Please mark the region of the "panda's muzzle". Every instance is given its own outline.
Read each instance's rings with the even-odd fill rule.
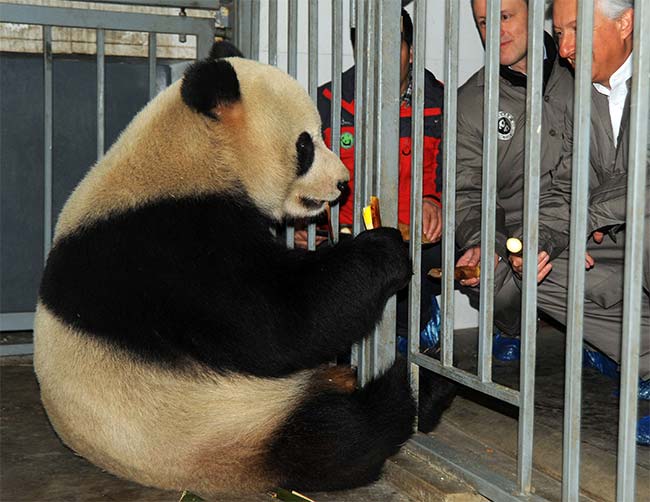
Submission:
[[[339,190],[339,194],[336,198],[332,199],[316,199],[303,196],[300,197],[300,202],[306,209],[311,210],[317,210],[323,208],[326,203],[333,203],[339,200],[343,194],[347,193],[348,189],[348,185],[347,181],[339,181],[337,184],[337,189]]]
[[[306,209],[311,210],[316,210],[321,208],[329,201],[323,200],[319,200],[306,197],[300,197],[300,202]]]

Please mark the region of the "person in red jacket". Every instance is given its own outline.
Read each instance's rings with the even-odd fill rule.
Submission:
[[[424,83],[424,114],[418,120],[424,120],[423,187],[423,236],[429,243],[423,246],[422,253],[421,330],[431,317],[431,296],[440,294],[440,282],[432,280],[425,275],[430,268],[440,267],[442,222],[441,203],[441,179],[442,151],[441,146],[444,87],[429,70],[425,70]],[[398,188],[398,222],[403,225],[410,225],[411,179],[412,84],[413,38],[413,24],[407,11],[402,8],[402,36],[400,58],[400,138],[399,142],[400,156]],[[355,66],[342,73],[341,129],[340,134],[340,157],[350,172],[349,191],[343,194],[340,203],[340,221],[343,234],[349,232],[353,222],[354,200],[354,152],[356,147],[354,122],[355,110]],[[327,146],[331,148],[331,106],[332,100],[331,81],[319,87],[317,103],[322,123],[322,131]],[[406,336],[408,313],[407,291],[398,294],[398,335]],[[355,34],[352,28],[351,39],[354,48]]]
[[[442,229],[441,204],[441,176],[440,172],[442,161],[441,139],[444,86],[430,71],[425,70],[424,85],[425,93],[424,114],[423,197],[423,232],[428,241],[435,243],[440,240]],[[412,92],[413,26],[409,15],[406,10],[402,10],[402,34],[400,66],[400,155],[399,178],[398,222],[406,225],[410,224],[411,159],[411,127],[412,117],[411,96]],[[355,66],[342,73],[341,127],[340,136],[340,157],[350,172],[349,193],[343,197],[340,203],[340,222],[343,227],[352,225],[353,216],[354,165],[355,137],[354,118]],[[318,88],[318,105],[325,142],[331,149],[331,81]],[[354,28],[351,39],[354,47]]]

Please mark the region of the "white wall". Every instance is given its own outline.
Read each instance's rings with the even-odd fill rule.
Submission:
[[[483,65],[484,52],[471,15],[470,2],[465,0],[454,0],[460,2],[460,39],[459,84],[463,83],[479,68]],[[426,67],[434,73],[438,79],[443,80],[445,12],[444,5],[446,0],[427,0]],[[331,2],[327,0],[319,0],[319,71],[318,80],[319,84],[331,80]],[[298,79],[306,86],[308,62],[307,52],[308,44],[308,1],[299,1],[298,6]],[[287,20],[288,0],[278,0],[278,65],[286,70],[287,64]],[[354,62],[352,49],[349,39],[349,21],[350,11],[349,0],[344,0],[343,17],[344,44],[343,49],[343,70],[349,68]],[[268,58],[268,2],[263,0],[261,4],[260,59],[265,62]],[[410,5],[406,9],[412,14],[414,6]]]

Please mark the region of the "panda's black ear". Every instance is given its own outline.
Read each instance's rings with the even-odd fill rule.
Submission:
[[[244,56],[240,50],[236,46],[230,42],[225,40],[214,42],[210,52],[209,59],[220,59],[230,57],[238,57],[243,58]]]
[[[239,82],[235,70],[231,64],[224,60],[203,60],[192,64],[185,72],[181,88],[181,96],[185,103],[191,108],[201,113],[215,118],[214,110],[217,106],[230,104],[240,100],[241,96]]]

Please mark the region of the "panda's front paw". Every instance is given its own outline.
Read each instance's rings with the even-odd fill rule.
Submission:
[[[412,266],[407,247],[402,238],[399,230],[388,227],[382,227],[360,233],[356,238],[357,244],[363,248],[363,256],[375,269],[372,274],[376,277],[382,273],[386,277],[391,293],[398,291],[407,285],[412,275]]]

